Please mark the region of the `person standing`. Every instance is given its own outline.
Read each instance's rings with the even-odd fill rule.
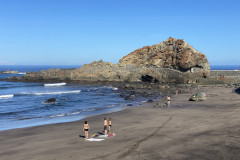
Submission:
[[[83,129],[85,134],[85,139],[88,139],[88,133],[89,129],[90,129],[88,124],[87,121],[85,121]]]
[[[111,131],[112,121],[111,123],[111,118],[108,118],[108,133],[112,132]]]
[[[170,100],[171,100],[170,96],[167,96],[168,106],[169,108],[170,106]]]
[[[107,133],[108,127],[107,129],[108,123],[106,117],[104,117],[104,134],[107,135]]]

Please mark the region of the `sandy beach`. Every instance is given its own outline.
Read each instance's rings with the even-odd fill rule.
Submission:
[[[233,88],[227,88],[220,86],[203,86],[198,89],[207,95],[208,100],[203,102],[197,102],[187,101],[192,94],[181,94],[173,96],[171,100],[171,107],[159,108],[153,108],[155,102],[151,103],[146,103],[142,106],[126,109],[118,112],[90,117],[86,118],[90,127],[90,134],[102,132],[103,128],[103,117],[112,117],[112,130],[117,135],[100,142],[91,142],[84,140],[82,131],[84,120],[74,122],[48,125],[20,129],[16,129],[0,132],[0,160],[85,160],[90,159],[101,160],[113,160],[118,159],[131,160],[140,159],[138,160],[167,159],[176,160],[187,159],[191,160],[198,159],[234,160],[240,159],[240,95],[232,92]]]

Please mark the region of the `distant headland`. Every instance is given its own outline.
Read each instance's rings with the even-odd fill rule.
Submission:
[[[12,71],[9,70],[5,71],[0,71],[0,74],[19,74],[19,71]]]

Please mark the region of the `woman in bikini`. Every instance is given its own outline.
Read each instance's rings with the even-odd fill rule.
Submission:
[[[90,129],[88,124],[87,121],[85,121],[83,129],[85,133],[85,139],[88,139],[88,130]]]
[[[170,100],[171,100],[170,96],[167,96],[168,106],[169,108],[170,106]]]
[[[108,118],[108,133],[112,132],[111,131],[112,122],[111,124],[111,118]]]
[[[107,127],[108,123],[106,118],[104,116],[104,134],[107,135]]]

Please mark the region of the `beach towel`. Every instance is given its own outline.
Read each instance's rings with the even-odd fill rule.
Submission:
[[[93,138],[89,138],[85,140],[90,141],[102,141],[106,139],[103,139]]]

